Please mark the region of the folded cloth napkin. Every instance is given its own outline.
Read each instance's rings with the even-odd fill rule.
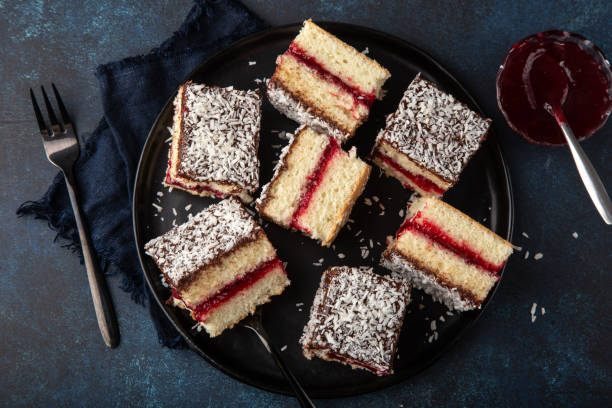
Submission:
[[[130,293],[134,301],[149,307],[161,344],[170,347],[181,347],[185,344],[150,294],[140,267],[132,232],[132,190],[139,157],[149,131],[157,115],[177,87],[195,67],[214,52],[244,36],[265,28],[265,24],[235,0],[215,1],[195,0],[195,4],[178,31],[150,53],[99,66],[96,73],[102,96],[104,116],[87,141],[75,166],[75,171],[82,209],[90,230],[92,241],[102,268],[109,275],[120,273],[123,278],[121,287]],[[24,202],[17,211],[18,216],[28,215],[47,220],[49,227],[69,243],[65,245],[81,255],[78,234],[63,177],[59,173],[41,200]]]

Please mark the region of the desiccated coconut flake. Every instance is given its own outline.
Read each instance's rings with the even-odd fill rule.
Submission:
[[[249,61],[248,64],[249,66],[253,66],[256,65],[256,61]]]
[[[521,233],[525,238],[529,238],[529,235],[527,233],[523,232]]]
[[[158,213],[162,211],[163,209],[164,208],[154,203],[152,203],[152,206],[156,209]]]
[[[283,352],[287,349],[287,347],[289,346],[285,345],[281,347],[280,351]]]
[[[541,253],[536,253],[534,256],[534,260],[539,260],[543,258],[543,254]]]
[[[579,236],[577,232],[573,232],[572,235],[572,236],[574,239],[578,239]]]

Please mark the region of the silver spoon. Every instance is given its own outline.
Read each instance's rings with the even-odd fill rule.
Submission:
[[[603,184],[591,162],[588,158],[575,137],[573,132],[569,125],[562,108],[566,100],[568,91],[568,79],[563,69],[557,61],[543,53],[535,62],[531,72],[531,82],[550,83],[550,86],[539,86],[538,90],[546,90],[534,95],[539,103],[543,103],[544,109],[553,116],[560,127],[569,147],[582,181],[589,195],[600,215],[608,225],[612,225],[612,202]]]

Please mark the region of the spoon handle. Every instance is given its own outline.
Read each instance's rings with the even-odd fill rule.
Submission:
[[[595,169],[576,139],[567,121],[561,120],[557,117],[558,122],[567,141],[580,176],[587,191],[590,197],[601,216],[608,225],[612,225],[612,202],[604,186]]]

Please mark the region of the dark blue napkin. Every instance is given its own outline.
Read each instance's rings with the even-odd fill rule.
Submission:
[[[90,229],[92,240],[102,268],[109,275],[120,273],[123,278],[121,287],[130,293],[134,301],[149,307],[161,344],[171,347],[183,346],[184,342],[150,295],[139,264],[133,237],[131,207],[133,183],[141,150],[154,120],[175,89],[196,66],[213,53],[242,37],[265,28],[265,24],[236,1],[214,1],[196,0],[185,21],[174,35],[148,54],[129,58],[99,66],[96,73],[100,86],[104,111],[104,116],[87,141],[75,166],[75,170],[82,209]],[[21,205],[17,211],[18,216],[30,215],[47,221],[50,228],[57,232],[56,241],[59,237],[68,241],[67,247],[81,255],[78,234],[63,177],[59,173],[43,197],[37,201],[29,201]]]

